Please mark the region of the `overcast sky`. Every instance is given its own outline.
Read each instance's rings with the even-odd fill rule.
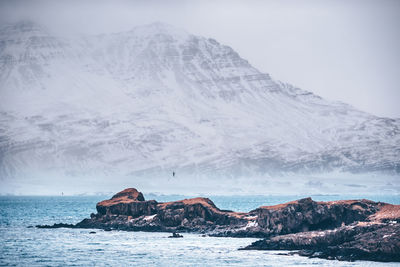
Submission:
[[[289,83],[315,93],[328,99],[346,102],[362,110],[381,116],[400,117],[400,0],[327,0],[323,1],[293,0],[267,1],[263,0],[223,1],[210,0],[186,1],[73,1],[12,1],[2,0],[0,4],[0,23],[14,22],[23,18],[38,21],[56,34],[105,33],[128,30],[137,25],[159,21],[168,23],[184,29],[191,33],[213,38],[224,44],[229,45],[258,69],[271,74],[273,78]]]

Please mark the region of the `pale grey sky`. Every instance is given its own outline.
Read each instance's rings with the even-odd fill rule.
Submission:
[[[261,71],[269,73],[276,79],[287,82],[331,100],[339,100],[376,115],[400,118],[400,1],[394,0],[288,0],[274,1],[252,0],[222,0],[165,1],[159,0],[135,1],[10,1],[2,0],[0,4],[0,23],[6,23],[25,18],[37,21],[54,32],[59,34],[94,33],[105,33],[128,30],[135,26],[159,21],[168,23],[184,29],[191,33],[213,38],[222,43],[230,46]]]

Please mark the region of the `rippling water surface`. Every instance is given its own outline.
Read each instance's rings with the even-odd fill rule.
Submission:
[[[251,238],[223,238],[205,237],[195,234],[184,234],[184,238],[178,239],[169,239],[167,233],[123,232],[119,231],[105,232],[101,230],[94,230],[97,234],[89,234],[90,229],[47,229],[27,228],[39,224],[52,224],[57,222],[76,223],[95,211],[95,203],[110,196],[94,197],[0,197],[0,265],[33,266],[90,266],[95,265],[122,266],[131,265],[154,266],[307,266],[312,265],[335,266],[399,266],[395,263],[381,263],[360,261],[351,263],[318,259],[312,259],[296,256],[285,256],[277,255],[280,251],[239,251],[238,248],[245,246],[256,240]],[[210,198],[222,209],[229,209],[241,211],[248,211],[262,205],[272,205],[300,198],[303,196],[281,196],[277,197],[265,196],[228,197],[215,196]],[[400,196],[375,196],[367,198],[374,200],[400,204]],[[361,198],[356,196],[313,196],[314,200],[328,200],[356,198]],[[160,201],[177,200],[181,196],[159,196],[155,198]]]

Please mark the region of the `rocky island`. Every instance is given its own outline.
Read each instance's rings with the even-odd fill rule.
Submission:
[[[237,212],[219,209],[209,198],[195,198],[161,203],[154,200],[145,200],[142,193],[133,188],[128,188],[116,194],[110,199],[99,202],[96,206],[97,214],[91,214],[89,218],[83,220],[75,225],[66,224],[38,225],[37,228],[57,228],[61,227],[78,228],[94,228],[108,230],[147,231],[161,231],[174,233],[185,232],[191,232],[224,237],[258,237],[264,238],[242,249],[269,250],[294,250],[298,255],[330,259],[349,260],[400,261],[400,205],[395,205],[367,200],[352,200],[317,202],[307,198],[273,206],[263,206],[249,212]]]

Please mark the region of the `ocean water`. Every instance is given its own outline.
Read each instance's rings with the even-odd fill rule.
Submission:
[[[167,239],[168,233],[156,233],[115,231],[107,232],[101,230],[79,229],[47,229],[27,228],[39,224],[51,224],[59,222],[70,223],[76,223],[89,216],[90,212],[95,212],[95,206],[98,201],[108,198],[110,196],[82,197],[23,197],[11,196],[9,197],[0,197],[0,266],[132,266],[136,265],[145,266],[307,266],[311,265],[332,266],[400,266],[396,263],[380,263],[363,261],[349,262],[332,261],[320,259],[309,259],[305,257],[276,255],[283,251],[239,251],[238,248],[245,246],[258,239],[248,238],[229,238],[203,237],[197,234],[184,234],[184,238],[178,239]],[[219,208],[241,211],[248,211],[263,205],[272,205],[300,198],[304,196],[248,196],[244,197],[210,196]],[[400,196],[368,196],[371,200],[400,204]],[[361,198],[356,196],[312,196],[316,200],[330,200],[356,198]],[[149,199],[154,197],[159,201],[178,200],[180,196],[150,196],[144,196]],[[94,230],[97,234],[88,234]]]

